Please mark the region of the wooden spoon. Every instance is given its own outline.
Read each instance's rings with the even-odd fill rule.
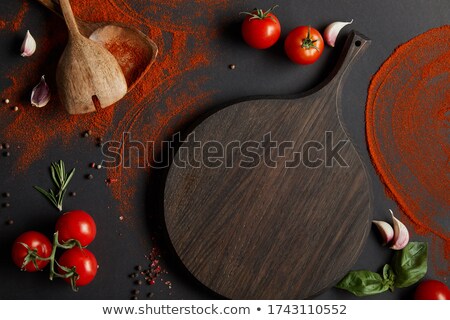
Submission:
[[[120,67],[113,55],[101,45],[85,37],[80,33],[68,0],[61,0],[60,2],[64,18],[66,22],[69,32],[69,40],[58,64],[56,76],[60,97],[69,114],[81,114],[95,111],[100,107],[104,108],[113,104],[122,98],[127,92],[127,83]]]
[[[88,22],[75,18],[79,30],[81,34],[90,39],[101,44],[113,54],[121,67],[127,82],[129,92],[133,88],[150,68],[157,56],[158,52],[158,47],[151,39],[138,29],[115,22]],[[63,17],[59,3],[55,0],[36,0],[40,3],[61,17]],[[119,48],[121,50],[113,50]]]

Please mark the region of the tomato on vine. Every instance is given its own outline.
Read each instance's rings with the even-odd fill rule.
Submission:
[[[97,261],[94,255],[88,250],[82,247],[89,245],[94,239],[96,235],[96,225],[92,217],[86,212],[79,210],[75,210],[63,214],[58,220],[56,224],[56,231],[53,236],[53,245],[46,236],[38,232],[32,231],[27,232],[18,237],[14,243],[12,249],[12,258],[15,264],[23,270],[31,272],[42,270],[48,263],[50,271],[50,280],[57,278],[62,278],[67,282],[71,284],[73,290],[77,291],[79,286],[83,286],[89,284],[94,278],[97,272]],[[64,249],[65,251],[56,262],[56,254],[58,249]]]
[[[97,271],[98,266],[96,258],[93,253],[88,250],[84,248],[75,247],[64,252],[61,256],[58,261],[58,265],[59,273],[63,276],[65,281],[71,284],[73,289],[76,290],[76,288],[80,286],[84,286],[88,284],[95,278]]]
[[[289,58],[295,63],[305,65],[314,63],[321,55],[324,49],[324,42],[322,37],[319,31],[309,26],[301,26],[292,30],[288,35],[285,41],[285,51]]]
[[[55,228],[59,235],[59,239],[62,243],[66,243],[70,240],[77,240],[84,247],[90,244],[94,239],[96,235],[96,225],[94,220],[91,215],[81,210],[74,210],[63,214],[56,222],[56,228]]]
[[[279,20],[272,12],[277,6],[275,6],[265,12],[261,9],[256,9],[251,12],[242,12],[241,14],[247,15],[242,24],[241,32],[244,40],[251,47],[258,49],[266,49],[274,45],[280,37],[281,33],[281,26]]]
[[[28,231],[19,236],[14,242],[12,248],[12,259],[15,264],[24,271],[31,272],[41,271],[50,261],[45,259],[49,258],[52,252],[52,245],[49,239],[41,233],[34,231]]]

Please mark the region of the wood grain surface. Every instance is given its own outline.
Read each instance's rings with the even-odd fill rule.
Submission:
[[[95,111],[99,108],[105,108],[120,100],[127,92],[127,83],[119,64],[111,53],[101,45],[87,38],[80,33],[79,29],[68,0],[60,0],[61,7],[69,32],[69,40],[59,62],[56,75],[58,86],[58,91],[61,101],[69,114],[82,114]]]
[[[312,297],[336,283],[353,265],[361,252],[370,228],[372,214],[371,193],[368,175],[341,122],[340,94],[342,90],[344,77],[357,56],[364,51],[371,41],[353,31],[348,38],[337,66],[327,79],[315,89],[293,98],[265,97],[244,100],[216,112],[197,125],[179,150],[169,171],[165,187],[164,212],[167,231],[176,252],[188,270],[204,285],[227,298],[240,299],[299,299]],[[336,159],[326,162],[332,148],[338,146],[340,141],[343,147],[338,151],[346,165]],[[304,150],[304,145],[312,147],[303,156],[304,162],[292,168],[286,166]],[[266,138],[268,133],[277,144],[292,142],[292,148],[270,148],[271,144]],[[221,153],[214,147],[232,145],[241,142],[241,148],[228,148]],[[198,143],[193,141],[193,134],[203,147],[210,151],[199,153]],[[272,161],[257,161],[271,156]],[[191,164],[183,166],[186,160]]]
[[[148,71],[155,61],[158,54],[158,47],[154,41],[141,31],[129,25],[118,22],[103,21],[93,22],[87,22],[75,17],[79,32],[85,37],[107,48],[106,44],[110,43],[119,44],[125,44],[119,52],[111,51],[114,56],[121,67],[127,81],[128,88],[128,92],[132,90]],[[35,0],[62,18],[63,16],[59,3],[54,0]],[[134,52],[142,52],[139,61],[130,61],[130,54],[132,57]]]

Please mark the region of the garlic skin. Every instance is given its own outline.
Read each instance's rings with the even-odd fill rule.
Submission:
[[[24,57],[28,57],[32,55],[33,55],[36,50],[36,42],[29,31],[28,29],[24,40],[21,47],[21,56]]]
[[[45,78],[44,74],[41,78],[40,82],[33,88],[31,96],[31,102],[32,106],[39,108],[43,107],[49,103],[51,95],[50,90],[46,82],[45,83]]]
[[[383,240],[383,241],[382,245],[386,245],[391,242],[394,237],[394,230],[392,226],[388,223],[383,221],[378,221],[374,220],[373,223],[377,227],[380,234]]]
[[[323,33],[325,42],[329,45],[329,46],[334,47],[338,35],[341,29],[350,24],[353,23],[353,19],[349,22],[339,22],[341,21],[334,22],[327,26]]]
[[[392,216],[393,222],[394,236],[392,241],[392,245],[390,248],[394,250],[400,250],[402,249],[408,244],[409,240],[409,233],[405,225],[395,217],[392,210],[389,210]]]

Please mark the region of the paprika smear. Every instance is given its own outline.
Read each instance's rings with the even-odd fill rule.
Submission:
[[[369,89],[366,110],[366,133],[370,155],[377,171],[392,197],[398,202],[405,214],[409,217],[418,233],[431,236],[434,242],[432,247],[443,248],[435,252],[433,259],[442,260],[442,250],[444,255],[443,269],[435,272],[444,275],[449,274],[450,242],[447,222],[450,210],[450,174],[449,170],[450,148],[450,25],[429,30],[429,31],[414,38],[397,48],[374,76]]]

